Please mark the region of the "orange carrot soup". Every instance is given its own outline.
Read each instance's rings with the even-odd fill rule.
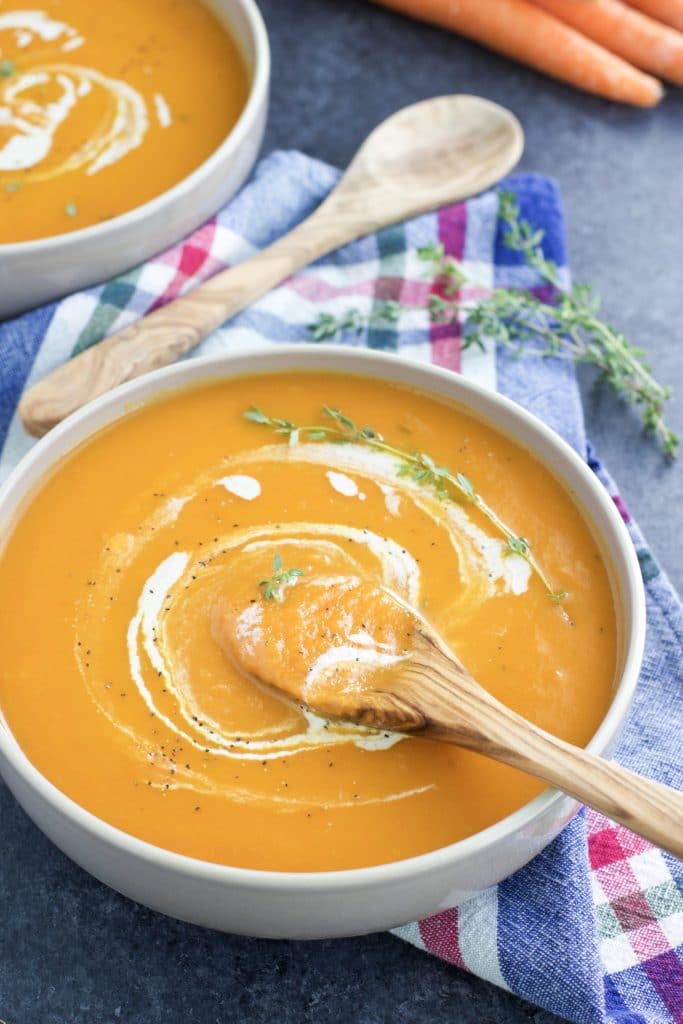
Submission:
[[[311,871],[375,865],[435,850],[497,822],[540,793],[543,785],[510,768],[453,746],[327,719],[256,680],[259,657],[300,677],[307,694],[339,672],[391,671],[403,655],[393,596],[432,625],[482,685],[511,708],[567,741],[585,745],[609,708],[616,668],[617,616],[607,570],[597,541],[581,510],[549,470],[522,448],[459,406],[408,388],[369,378],[293,371],[211,382],[165,395],[98,433],[62,461],[26,503],[0,552],[0,710],[29,759],[61,790],[104,821],[160,847],[214,862],[257,869]],[[291,626],[269,627],[277,607],[289,614]]]
[[[0,0],[0,243],[26,241],[76,230],[124,213],[162,193],[193,171],[218,147],[238,119],[247,99],[248,75],[235,43],[211,11],[198,0],[118,0],[108,3],[85,0],[41,0],[35,7],[12,0]]]

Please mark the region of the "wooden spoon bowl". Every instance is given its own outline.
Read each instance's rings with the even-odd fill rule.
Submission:
[[[359,158],[363,164],[363,174],[372,176],[386,189],[431,204],[453,202],[454,189],[463,196],[474,194],[499,180],[501,167],[521,156],[523,141],[521,126],[509,111],[499,105],[477,97],[460,95],[439,97],[404,108],[383,122],[369,135],[349,169],[351,171]]]

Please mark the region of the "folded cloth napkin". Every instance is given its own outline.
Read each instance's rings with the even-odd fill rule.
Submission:
[[[400,937],[572,1021],[584,1024],[670,1024],[683,1022],[683,875],[681,863],[593,812],[581,812],[544,853],[512,877],[461,906],[396,930]],[[15,409],[22,390],[68,357],[175,296],[223,266],[237,262],[283,233],[311,211],[338,178],[338,171],[297,153],[277,153],[262,162],[249,185],[219,215],[180,245],[115,280],[0,325],[0,475],[5,475],[32,443],[20,426]],[[676,595],[655,562],[610,481],[586,445],[579,395],[572,367],[558,360],[511,359],[505,352],[472,353],[461,349],[459,326],[430,326],[423,314],[407,310],[396,323],[341,339],[352,345],[367,345],[451,368],[505,393],[546,421],[583,455],[608,489],[630,529],[647,588],[649,626],[646,656],[633,710],[616,755],[628,767],[683,788],[683,611]],[[428,288],[415,248],[437,240],[484,284],[538,286],[531,272],[505,247],[497,217],[498,195],[492,192],[352,243],[295,276],[203,342],[197,354],[241,348],[252,342],[310,342],[309,326],[321,311],[339,314],[351,305],[365,311],[391,297],[413,305],[425,299]],[[544,248],[567,275],[562,208],[554,183],[535,175],[518,175],[505,184],[516,193],[526,220],[545,231]]]

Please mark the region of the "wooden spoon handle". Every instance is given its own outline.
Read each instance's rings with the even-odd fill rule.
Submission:
[[[623,825],[676,856],[683,859],[683,794],[554,737],[513,712],[487,693],[450,654],[433,646],[422,664],[418,661],[411,670],[413,683],[408,676],[399,697],[408,705],[410,693],[419,693],[420,712],[425,733],[478,752],[535,776]]]
[[[301,267],[363,233],[365,225],[354,210],[347,217],[331,216],[325,203],[314,214],[276,242],[242,263],[219,273],[184,296],[176,299],[81,353],[49,374],[25,393],[19,405],[19,413],[26,429],[32,436],[41,436],[76,409],[119,384],[171,363],[194,347],[213,330]],[[367,224],[366,231],[372,230],[373,224]]]
[[[515,731],[508,712],[505,716],[506,744],[497,743],[484,752],[498,760],[524,771],[559,789],[614,821],[618,822],[679,858],[683,858],[683,794],[653,780],[645,778],[623,767],[559,739],[519,719],[524,725]]]

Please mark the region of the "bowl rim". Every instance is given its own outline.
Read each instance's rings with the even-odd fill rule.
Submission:
[[[197,167],[177,183],[146,202],[110,219],[68,232],[19,242],[0,243],[0,258],[29,257],[35,253],[60,255],[60,251],[72,246],[84,245],[92,241],[105,240],[112,234],[138,226],[196,190],[226,161],[230,162],[254,127],[267,100],[271,68],[271,51],[265,23],[255,0],[228,0],[232,5],[241,9],[245,16],[253,52],[253,67],[247,100],[237,120],[218,147]],[[226,21],[230,22],[231,12],[227,12]],[[235,40],[238,50],[243,50],[239,43]],[[246,62],[245,54],[241,53],[242,60]]]
[[[317,345],[258,343],[231,351],[181,361],[127,382],[102,395],[68,417],[35,444],[0,485],[0,521],[5,517],[5,505],[10,505],[10,516],[63,456],[60,445],[64,436],[71,448],[81,444],[99,430],[167,392],[241,374],[277,373],[289,370],[340,372],[339,360],[349,363],[342,371],[394,382],[398,379],[382,371],[394,367],[408,368],[449,388],[449,400],[466,404],[468,393],[502,411],[516,421],[513,439],[524,447],[516,428],[530,428],[557,459],[533,453],[572,491],[561,467],[566,462],[581,477],[612,526],[626,572],[614,573],[623,590],[622,601],[631,611],[630,631],[623,642],[623,665],[607,712],[584,749],[600,754],[617,735],[627,714],[638,679],[644,651],[646,619],[645,593],[635,547],[612,498],[580,456],[555,431],[514,401],[447,369],[376,350],[332,344]],[[394,884],[427,872],[457,868],[457,864],[522,831],[566,796],[558,790],[550,787],[512,813],[471,836],[422,854],[369,867],[320,871],[280,871],[230,866],[181,854],[139,838],[103,820],[64,793],[35,767],[14,737],[0,710],[0,756],[6,758],[15,772],[43,800],[100,843],[155,867],[199,881],[261,891],[311,893],[372,888],[379,884]],[[48,462],[38,470],[38,477],[22,491],[23,481],[45,457]],[[261,361],[262,369],[239,370],[240,362]],[[414,387],[430,394],[430,385],[422,379]],[[85,431],[73,442],[67,435],[80,432],[84,423]],[[476,409],[473,414],[486,420],[486,413]],[[20,491],[13,505],[14,491]]]

